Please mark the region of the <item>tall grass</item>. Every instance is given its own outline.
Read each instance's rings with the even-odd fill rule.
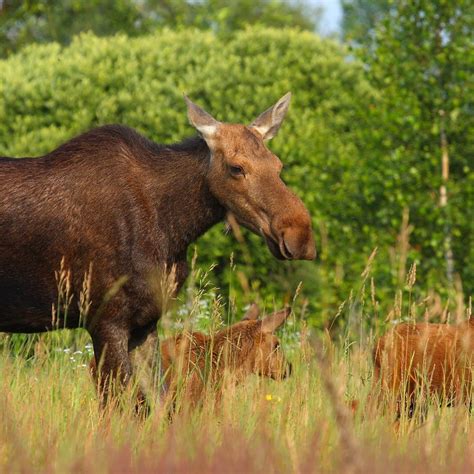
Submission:
[[[116,404],[101,411],[87,365],[92,354],[90,339],[85,331],[59,331],[31,338],[1,336],[0,373],[0,472],[263,472],[435,472],[472,472],[474,468],[474,423],[466,407],[447,408],[430,399],[427,417],[422,421],[404,416],[395,424],[395,414],[389,410],[371,410],[366,403],[370,389],[372,372],[371,351],[376,334],[396,321],[430,315],[432,300],[417,299],[412,292],[416,277],[416,268],[401,274],[406,281],[397,292],[387,319],[378,325],[366,324],[371,315],[377,315],[377,292],[369,271],[374,252],[357,288],[340,307],[339,312],[348,311],[349,323],[345,330],[336,334],[312,332],[304,325],[305,305],[295,296],[294,313],[298,315],[281,331],[284,349],[293,366],[292,377],[278,382],[251,375],[244,384],[224,386],[218,403],[210,392],[199,407],[178,413],[171,424],[160,400],[160,386],[151,391],[152,411],[147,419],[136,418],[133,408],[133,384]],[[241,314],[242,308],[226,310],[218,290],[209,287],[205,273],[194,271],[184,296],[162,322],[160,331],[162,337],[186,328],[213,332]],[[359,399],[361,408],[354,416],[348,409],[351,399]],[[470,308],[453,312],[466,316]]]

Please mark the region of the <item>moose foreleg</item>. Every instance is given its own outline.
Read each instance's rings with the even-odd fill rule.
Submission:
[[[120,394],[125,386],[129,381],[132,373],[132,368],[128,352],[128,333],[125,331],[112,326],[108,326],[105,328],[97,328],[92,335],[95,357],[95,366],[93,369],[93,375],[96,381],[100,402],[103,407],[115,396]]]

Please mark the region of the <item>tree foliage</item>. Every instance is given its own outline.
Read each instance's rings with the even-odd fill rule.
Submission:
[[[383,20],[385,16],[389,13],[392,0],[342,0],[343,17],[342,26],[342,33],[345,40],[360,45],[366,45],[371,43],[374,37],[376,28]]]
[[[279,27],[291,26],[311,30],[315,30],[319,16],[319,9],[306,1],[290,2],[282,0],[235,0],[231,2],[223,0],[29,0],[0,0],[0,56],[5,56],[32,42],[41,43],[54,41],[63,44],[68,44],[74,36],[82,32],[91,31],[100,36],[122,33],[132,36],[153,32],[156,28],[169,27],[177,28],[188,27],[207,29],[224,35],[248,25],[257,25]]]
[[[366,48],[363,59],[369,67],[369,77],[380,96],[371,114],[374,125],[364,136],[371,153],[373,162],[372,171],[364,176],[369,201],[378,201],[376,217],[379,225],[391,229],[399,219],[402,207],[408,209],[413,230],[411,235],[412,249],[417,254],[425,276],[433,287],[442,275],[447,275],[447,284],[452,284],[446,259],[449,252],[453,253],[455,273],[461,276],[468,295],[474,290],[473,242],[474,204],[472,197],[472,185],[474,178],[473,144],[471,139],[474,123],[473,109],[474,97],[473,77],[474,61],[471,32],[474,26],[474,13],[471,2],[464,0],[404,0],[394,3],[390,12],[376,29],[373,46]],[[449,177],[445,183],[442,173],[442,158],[444,151],[449,162]],[[447,190],[446,205],[442,205],[440,193],[443,185]],[[443,150],[443,135],[446,143]]]

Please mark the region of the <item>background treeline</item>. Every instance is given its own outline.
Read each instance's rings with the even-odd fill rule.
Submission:
[[[306,0],[287,1],[277,0],[96,0],[0,0],[0,57],[17,51],[27,44],[34,43],[45,43],[53,41],[67,45],[75,35],[85,31],[90,31],[101,37],[123,32],[129,36],[137,36],[153,32],[160,28],[166,27],[180,29],[191,27],[208,30],[220,35],[226,35],[249,25],[261,25],[277,27],[290,26],[313,31],[319,21],[321,10]]]
[[[283,177],[311,209],[319,253],[317,262],[275,262],[258,237],[245,233],[234,237],[225,234],[223,225],[216,227],[198,243],[197,263],[205,269],[216,263],[212,276],[216,285],[238,301],[249,301],[258,294],[268,301],[290,299],[301,280],[303,301],[307,299],[313,324],[330,325],[339,311],[339,320],[350,316],[354,304],[339,305],[357,291],[359,305],[371,299],[368,318],[386,311],[384,304],[406,285],[407,268],[417,263],[417,285],[412,291],[434,298],[456,293],[466,298],[474,292],[474,228],[473,87],[474,51],[472,47],[473,10],[469,1],[419,0],[392,2],[344,1],[344,36],[346,44],[315,35],[318,13],[304,4],[277,2],[236,2],[236,10],[220,1],[188,2],[110,2],[109,14],[98,14],[109,2],[5,2],[0,17],[1,52],[9,57],[0,62],[0,155],[22,156],[43,154],[78,133],[98,124],[120,122],[132,126],[157,142],[175,142],[193,133],[187,122],[182,95],[183,91],[224,121],[248,122],[289,89],[294,93],[291,109],[280,133],[270,146],[286,164]],[[81,9],[69,28],[60,21],[64,11],[56,5]],[[168,5],[183,9],[168,19],[161,9]],[[374,248],[370,277],[360,277]],[[128,24],[129,8],[140,15]],[[25,3],[33,7],[23,14],[18,3]],[[87,28],[97,33],[71,37]],[[32,41],[48,44],[21,47]],[[125,34],[100,38],[119,30]],[[286,25],[297,25],[299,29],[281,28]]]

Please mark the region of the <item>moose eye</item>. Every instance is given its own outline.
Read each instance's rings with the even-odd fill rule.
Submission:
[[[238,165],[229,165],[229,169],[232,176],[237,177],[242,176],[246,176],[242,167]]]

